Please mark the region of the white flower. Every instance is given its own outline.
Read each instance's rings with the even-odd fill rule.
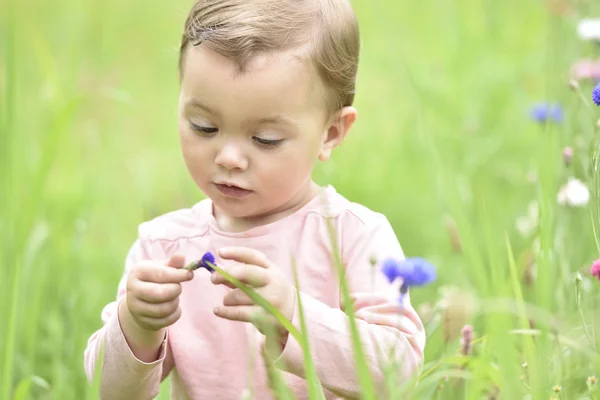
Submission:
[[[575,178],[570,178],[567,184],[561,188],[557,196],[557,200],[560,205],[565,205],[574,207],[583,206],[587,205],[590,199],[590,194],[589,190],[585,184],[579,180]]]
[[[587,18],[580,21],[578,25],[577,30],[579,37],[583,40],[596,40],[600,41],[600,19],[595,19]]]
[[[538,208],[538,204],[534,201],[528,205],[528,210],[527,215],[523,216],[519,216],[516,220],[516,229],[520,232],[522,236],[527,237],[537,228],[539,216]]]

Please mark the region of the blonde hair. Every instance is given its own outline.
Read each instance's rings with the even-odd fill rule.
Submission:
[[[180,78],[182,76],[185,52],[188,46],[203,44],[213,51],[237,63],[239,73],[243,73],[248,63],[255,55],[304,47],[308,53],[308,60],[316,70],[326,89],[333,111],[353,104],[360,46],[358,24],[349,0],[198,0],[192,8],[186,20],[180,48],[179,63]]]

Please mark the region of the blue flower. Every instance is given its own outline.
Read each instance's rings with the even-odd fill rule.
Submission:
[[[393,282],[398,278],[402,278],[402,284],[400,290],[401,295],[399,300],[402,300],[404,294],[407,293],[408,289],[413,286],[422,286],[433,282],[436,278],[436,272],[435,267],[422,258],[418,257],[414,257],[399,261],[393,258],[389,258],[383,261],[381,270],[391,284]]]
[[[214,255],[210,252],[206,252],[202,257],[201,259],[193,262],[186,266],[185,268],[189,270],[193,271],[200,268],[204,268],[208,270],[210,273],[214,272],[214,270],[209,264],[209,263],[214,265],[216,262]]]
[[[395,259],[389,258],[385,260],[384,260],[382,264],[381,270],[383,274],[387,277],[388,280],[391,284],[399,275],[399,268],[398,263]]]
[[[214,255],[210,252],[206,252],[203,256],[199,263],[200,263],[200,267],[202,267],[206,269],[210,272],[214,272],[214,269],[207,263],[209,263],[215,266],[216,262]]]
[[[592,99],[594,103],[598,106],[600,106],[600,83],[593,89],[592,94]]]
[[[532,106],[530,113],[530,117],[537,122],[544,123],[548,121],[552,121],[558,123],[563,122],[563,110],[559,104],[553,104],[542,103]]]

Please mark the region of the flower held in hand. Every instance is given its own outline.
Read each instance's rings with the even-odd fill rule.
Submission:
[[[215,270],[208,264],[215,264],[215,259],[214,255],[210,252],[206,252],[202,257],[201,259],[193,262],[187,265],[185,268],[186,269],[193,271],[200,268],[204,268],[208,270],[211,274]]]

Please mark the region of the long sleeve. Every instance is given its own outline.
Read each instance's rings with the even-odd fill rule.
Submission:
[[[346,232],[340,232],[343,258],[354,311],[368,367],[380,391],[384,385],[383,367],[392,361],[398,363],[399,384],[414,376],[422,365],[425,336],[423,325],[407,297],[401,306],[398,302],[398,286],[389,284],[381,272],[370,263],[372,258],[380,262],[387,257],[404,258],[403,253],[389,222],[383,216],[366,224],[355,218],[347,224]],[[345,398],[360,398],[360,391],[348,318],[342,309],[331,307],[304,293],[301,297],[308,329],[311,351],[318,375],[325,389]],[[300,377],[304,377],[303,355],[301,346],[291,335],[276,364],[281,368]],[[299,329],[300,319],[296,308],[291,322]]]
[[[90,382],[94,381],[98,366],[100,369],[98,379],[100,379],[100,398],[114,400],[125,399],[151,399],[158,394],[160,383],[169,372],[173,364],[172,358],[168,346],[168,333],[161,346],[159,358],[151,363],[146,363],[136,358],[128,345],[120,326],[118,315],[118,304],[125,298],[127,276],[132,266],[138,261],[152,257],[151,251],[138,240],[134,244],[128,254],[125,265],[125,272],[119,284],[118,289],[117,299],[104,307],[101,317],[104,325],[90,337],[84,356],[85,371]]]

